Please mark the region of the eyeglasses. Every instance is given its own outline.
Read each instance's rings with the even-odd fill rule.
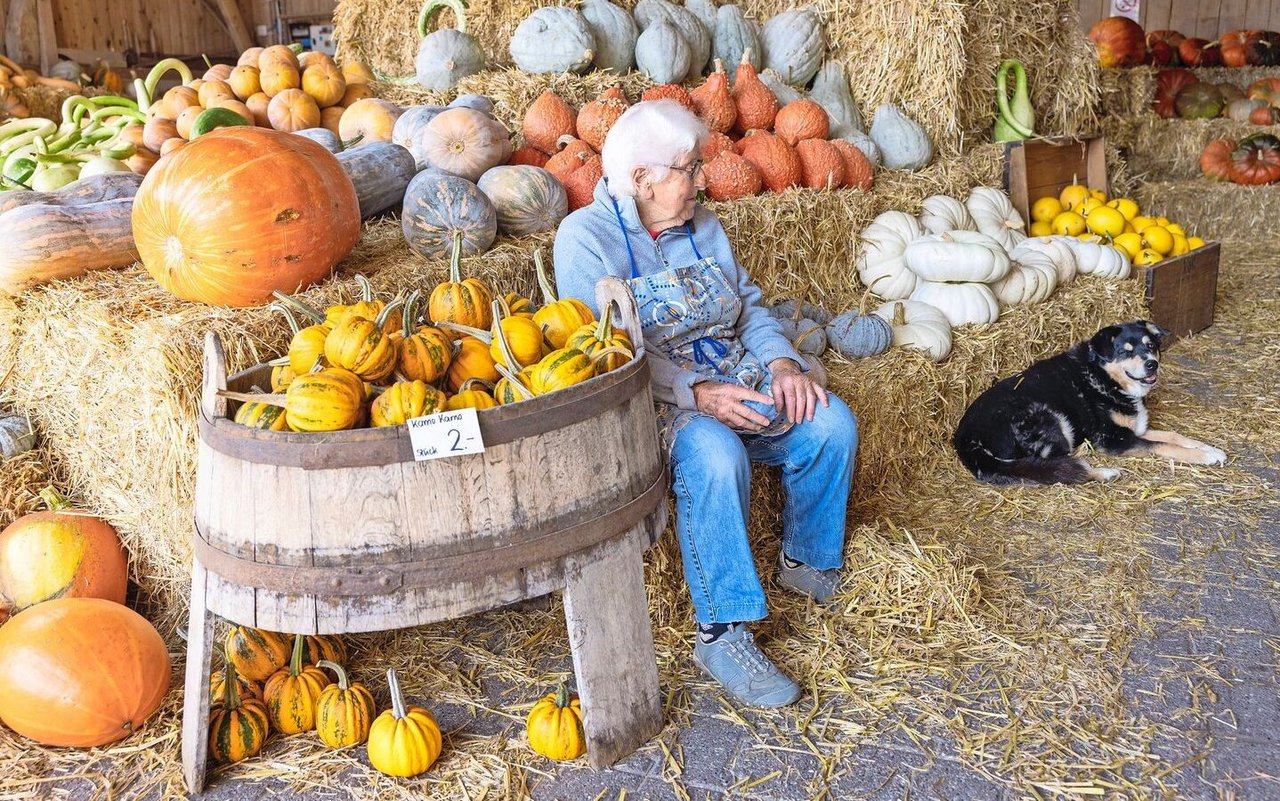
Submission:
[[[690,180],[694,180],[702,170],[704,161],[700,158],[695,160],[687,166],[665,165],[670,169],[676,170],[686,174]]]

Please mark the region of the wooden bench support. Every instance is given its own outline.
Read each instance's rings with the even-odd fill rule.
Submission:
[[[192,590],[188,626],[188,645],[185,678],[181,753],[185,782],[189,793],[202,792],[207,764],[211,664],[215,616],[207,611],[206,597],[207,571],[198,561],[193,564]]]

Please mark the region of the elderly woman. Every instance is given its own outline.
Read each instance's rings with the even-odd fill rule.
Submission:
[[[733,255],[729,239],[715,216],[696,201],[705,184],[699,150],[708,131],[696,116],[672,100],[638,103],[621,117],[607,135],[602,152],[604,179],[596,186],[593,203],[564,219],[555,240],[555,272],[560,295],[579,298],[595,309],[595,283],[607,274],[628,280],[640,312],[663,442],[670,464],[684,572],[696,616],[695,662],[741,703],[762,707],[784,706],[799,699],[800,688],[763,654],[744,624],[767,616],[766,601],[750,546],[747,525],[752,460],[781,467],[786,496],[777,580],[782,586],[823,603],[833,597],[843,554],[846,508],[856,448],[856,420],[848,407],[811,378],[808,367],[761,304],[762,294]]]

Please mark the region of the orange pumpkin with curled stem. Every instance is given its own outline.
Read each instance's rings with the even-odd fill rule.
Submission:
[[[449,334],[433,326],[422,326],[413,331],[413,324],[420,295],[415,289],[406,300],[402,324],[402,335],[397,362],[397,371],[406,378],[431,383],[439,381],[446,373],[452,361],[454,344]]]
[[[332,366],[351,371],[364,380],[374,382],[386,377],[394,370],[397,358],[396,342],[383,330],[386,319],[394,308],[399,308],[400,301],[394,301],[379,313],[376,319],[372,320],[356,315],[349,315],[343,318],[326,337],[324,349],[325,360]]]

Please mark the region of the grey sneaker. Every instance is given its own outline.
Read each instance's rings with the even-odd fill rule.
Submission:
[[[695,634],[694,660],[708,675],[717,680],[734,699],[745,705],[763,708],[782,707],[793,703],[800,698],[800,689],[797,684],[779,670],[756,645],[752,634],[741,624],[733,624],[728,631],[713,642],[707,643]]]
[[[811,598],[818,604],[828,603],[834,595],[839,578],[838,569],[819,570],[801,562],[794,567],[788,565],[785,555],[780,553],[778,580],[783,586],[793,591]]]

